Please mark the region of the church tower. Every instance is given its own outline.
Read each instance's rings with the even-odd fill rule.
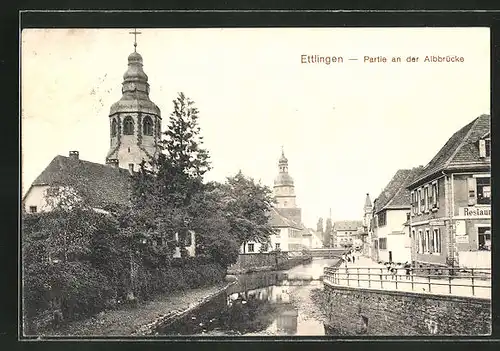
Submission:
[[[363,226],[367,228],[369,228],[372,215],[372,203],[368,193],[366,194],[365,203],[363,209],[364,210],[363,221]]]
[[[279,173],[274,182],[274,196],[277,202],[276,209],[283,215],[299,224],[301,223],[301,209],[297,207],[295,191],[293,178],[288,174],[288,159],[284,156],[284,151],[282,148],[282,154],[278,162]]]
[[[128,56],[128,68],[123,76],[122,91],[122,98],[111,106],[109,115],[110,131],[110,148],[107,154],[106,163],[112,165],[137,170],[142,160],[149,161],[157,157],[160,151],[159,146],[161,135],[161,116],[160,109],[149,99],[149,91],[148,76],[144,73],[142,56],[136,51],[137,43],[135,39],[134,44],[134,52]],[[134,36],[141,33],[133,31]]]

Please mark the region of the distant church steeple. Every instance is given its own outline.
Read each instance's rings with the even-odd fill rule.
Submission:
[[[278,166],[279,172],[274,181],[274,196],[277,203],[276,207],[280,213],[291,219],[297,223],[301,223],[301,209],[297,207],[294,183],[293,179],[288,172],[288,160],[285,156],[283,146],[282,148],[282,152],[278,162]]]
[[[117,164],[123,168],[129,168],[132,164],[135,170],[143,160],[149,161],[157,157],[159,153],[159,142],[161,135],[161,111],[149,98],[150,89],[147,76],[143,70],[143,58],[136,50],[137,46],[137,34],[142,34],[135,30],[129,34],[134,34],[134,52],[128,56],[128,68],[123,76],[122,91],[122,98],[111,106],[109,115],[110,127],[110,147],[106,159],[107,164]]]
[[[278,207],[287,208],[291,208],[296,207],[295,199],[294,186],[294,182],[292,177],[288,173],[288,160],[285,156],[283,146],[282,148],[282,152],[278,162],[279,173],[274,182],[274,189],[275,197],[278,202]]]
[[[372,210],[373,208],[371,200],[369,196],[369,193],[366,194],[365,203],[363,209],[364,212],[363,217],[363,226],[368,228],[370,226],[370,222],[372,217]]]

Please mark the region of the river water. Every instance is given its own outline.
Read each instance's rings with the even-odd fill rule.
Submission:
[[[254,336],[285,335],[315,336],[328,335],[328,329],[323,323],[323,317],[316,301],[324,285],[320,280],[324,267],[335,264],[338,259],[315,259],[310,263],[301,265],[285,271],[251,273],[238,276],[238,283],[230,287],[226,294],[222,294],[185,318],[160,330],[159,335],[170,335],[231,336],[240,335]]]

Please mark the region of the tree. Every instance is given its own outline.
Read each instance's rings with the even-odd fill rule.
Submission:
[[[332,222],[331,218],[327,218],[326,223],[324,237],[324,243],[323,243],[325,247],[329,247],[331,245],[332,231],[333,231]]]
[[[270,224],[270,212],[274,202],[271,189],[266,186],[256,182],[251,178],[245,177],[240,170],[234,177],[228,177],[224,187],[226,193],[223,200],[225,205],[224,209],[227,213],[230,227],[230,232],[233,237],[238,239],[238,245],[245,244],[250,241],[255,241],[261,243],[267,243],[273,230]]]
[[[239,246],[238,239],[232,235],[230,223],[226,209],[227,203],[227,198],[224,185],[214,182],[210,182],[204,186],[204,191],[197,193],[194,197],[189,209],[192,219],[190,228],[196,232],[196,249],[197,257],[204,257],[224,267],[226,267],[236,262],[239,252]]]
[[[158,175],[163,187],[163,194],[170,204],[174,207],[183,207],[188,205],[192,197],[202,186],[203,175],[211,169],[208,151],[203,148],[203,138],[200,134],[200,128],[198,124],[199,113],[192,100],[186,97],[183,93],[179,93],[178,97],[173,101],[174,109],[170,116],[168,128],[164,133],[164,138],[161,143],[163,151],[158,159]]]
[[[323,225],[323,219],[321,216],[318,220],[317,225],[317,231],[318,233],[322,233],[324,232]]]

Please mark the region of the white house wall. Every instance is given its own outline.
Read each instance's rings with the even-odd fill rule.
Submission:
[[[407,221],[407,213],[411,210],[386,210],[386,225],[384,226],[374,228],[374,231],[379,240],[382,238],[386,238],[387,242],[387,249],[383,250],[379,249],[379,260],[386,262],[389,261],[389,251],[393,252],[392,253],[393,262],[398,262],[401,260],[404,262],[411,259],[411,254],[410,250],[407,246],[404,223]],[[401,235],[392,235],[393,232],[401,232]],[[397,256],[400,259],[396,259]]]
[[[289,251],[289,232],[290,228],[274,228],[275,230],[279,229],[280,233],[279,235],[274,234],[270,235],[268,248],[267,252],[276,250],[276,244],[279,243],[281,251]],[[250,241],[245,244],[242,244],[240,248],[240,253],[251,253],[248,249],[250,244],[254,245],[253,253],[259,253],[262,245],[262,244],[254,241]]]
[[[31,206],[36,206],[38,212],[49,211],[50,207],[46,200],[46,193],[50,186],[33,186],[28,191],[25,197],[23,202],[25,211],[29,213]]]

